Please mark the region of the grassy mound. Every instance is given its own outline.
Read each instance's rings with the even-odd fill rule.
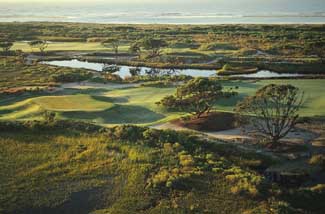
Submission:
[[[93,96],[87,95],[69,95],[67,96],[44,96],[29,98],[25,100],[16,102],[12,102],[12,104],[2,107],[0,107],[0,113],[2,113],[2,119],[37,119],[41,118],[44,111],[52,111],[60,113],[65,112],[70,112],[81,111],[86,113],[89,112],[94,112],[107,110],[113,107],[114,105],[108,97]]]
[[[115,105],[114,107],[101,111],[67,111],[60,114],[63,118],[69,119],[82,120],[90,122],[95,122],[98,124],[135,124],[152,123],[159,120],[164,118],[165,116],[150,110],[144,107],[131,105]]]
[[[185,119],[180,119],[173,121],[173,123],[178,125],[184,127],[200,131],[220,131],[232,129],[236,127],[235,124],[235,118],[234,114],[230,113],[222,112],[213,112],[211,113],[202,115],[200,118],[194,117],[184,120]]]

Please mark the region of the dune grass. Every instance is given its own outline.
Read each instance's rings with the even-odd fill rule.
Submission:
[[[194,160],[189,164],[179,161],[182,157],[177,150],[168,153],[160,144],[173,145],[177,139],[178,134],[170,132],[161,135],[161,139],[155,139],[155,132],[132,128],[130,133],[146,137],[142,141],[124,134],[130,130],[119,128],[113,131],[117,137],[125,135],[127,139],[112,139],[108,133],[99,132],[87,133],[69,128],[55,129],[43,126],[36,130],[25,130],[17,133],[14,131],[0,132],[0,213],[61,213],[65,214],[112,213],[142,213],[189,213],[194,203],[197,210],[207,209],[217,213],[222,210],[231,213],[253,208],[261,201],[247,195],[233,194],[230,190],[233,185],[233,181],[228,181],[223,174],[209,169],[212,165],[223,171],[231,167],[227,161],[233,161],[230,155],[224,156],[227,149],[212,143],[210,147],[204,147],[202,143],[195,141],[189,144],[186,134],[180,135],[178,143],[187,157]],[[159,172],[169,168],[181,169],[180,173],[186,173],[187,177],[174,177],[179,179],[174,188],[167,188],[164,184],[166,176],[171,176],[172,171],[160,177]],[[220,152],[223,156],[215,162],[211,154]],[[245,172],[255,176],[255,172],[247,169]],[[200,168],[201,174],[194,174],[196,168]],[[158,186],[149,186],[149,182],[156,182]],[[210,154],[210,159],[205,160],[206,154]],[[150,181],[154,178],[158,179],[154,181]]]

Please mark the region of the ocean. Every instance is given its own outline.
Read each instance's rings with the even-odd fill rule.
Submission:
[[[265,2],[262,4],[253,4],[254,0],[246,0],[251,4],[244,5],[245,0],[229,0],[225,2],[224,0],[204,1],[201,5],[198,0],[188,4],[183,1],[177,3],[167,3],[156,4],[152,3],[142,4],[130,4],[97,3],[95,0],[92,4],[86,3],[55,4],[37,3],[32,4],[24,3],[5,3],[0,1],[0,22],[18,22],[37,21],[60,22],[110,23],[145,24],[314,24],[325,23],[325,0],[314,0],[308,1],[294,0],[284,0],[276,4],[269,4],[262,0],[258,0],[258,2]]]

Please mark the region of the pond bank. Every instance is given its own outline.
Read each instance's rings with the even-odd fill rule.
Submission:
[[[101,72],[106,64],[104,63],[91,62],[74,59],[69,60],[64,60],[42,61],[41,63],[49,65],[64,67],[79,68],[83,68],[97,71]],[[175,68],[171,69],[161,69],[161,72],[169,72],[172,70],[173,75],[186,75],[194,77],[214,77],[218,76],[215,69],[180,69]],[[235,75],[231,75],[231,77],[252,78],[296,78],[298,77],[307,76],[302,74],[286,73],[281,74],[274,72],[266,70],[260,70],[255,73]],[[129,76],[131,76],[130,71],[135,66],[123,66],[119,66],[120,70],[114,73],[118,75],[122,78]],[[156,69],[152,67],[140,67],[140,75],[147,75],[150,71]]]

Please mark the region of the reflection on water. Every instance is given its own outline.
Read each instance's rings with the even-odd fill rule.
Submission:
[[[98,63],[83,61],[81,61],[74,59],[70,60],[66,60],[48,61],[41,62],[44,64],[59,66],[64,67],[78,68],[82,68],[89,69],[97,71],[102,71],[105,64],[103,63]],[[238,77],[257,78],[264,78],[285,77],[292,77],[303,76],[303,74],[281,73],[281,74],[274,72],[266,70],[262,70],[252,74],[232,75]],[[188,75],[194,77],[206,77],[217,76],[216,70],[187,69],[174,69],[176,74],[183,75]],[[134,67],[128,66],[119,66],[121,71],[116,72],[120,77],[124,78],[131,75],[129,70]],[[140,67],[141,71],[141,75],[144,75],[153,68],[147,67]],[[171,69],[159,69],[163,72],[167,73]]]

